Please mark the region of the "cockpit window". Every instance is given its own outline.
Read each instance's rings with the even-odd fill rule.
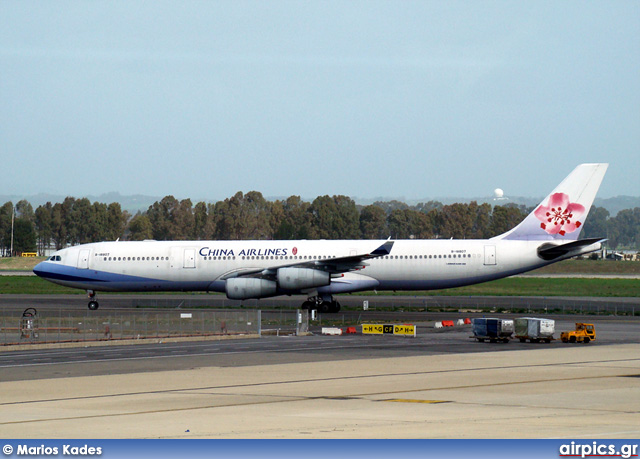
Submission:
[[[57,262],[61,261],[61,256],[59,255],[53,255],[55,256],[51,256],[48,260],[49,261]]]

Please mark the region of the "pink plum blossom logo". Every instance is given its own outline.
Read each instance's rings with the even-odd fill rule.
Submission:
[[[551,235],[558,234],[562,236],[575,231],[583,224],[578,220],[585,212],[585,207],[580,204],[570,202],[569,196],[563,193],[555,193],[550,196],[549,201],[546,206],[542,205],[536,209],[534,213],[537,218],[542,222],[540,227]]]

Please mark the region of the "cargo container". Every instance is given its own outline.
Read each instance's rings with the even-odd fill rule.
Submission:
[[[528,340],[531,342],[544,342],[549,343],[554,339],[553,335],[555,331],[555,321],[551,319],[533,318],[524,317],[526,318],[517,318],[514,320],[515,326],[515,338],[519,339],[521,343]]]
[[[492,318],[477,318],[472,321],[473,338],[483,343],[486,340],[493,342],[500,341],[506,343],[508,342],[512,335],[514,330],[514,320]]]

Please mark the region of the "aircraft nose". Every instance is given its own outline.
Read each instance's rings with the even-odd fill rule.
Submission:
[[[39,262],[33,269],[34,274],[35,274],[40,277],[48,277],[46,276],[49,271],[48,271],[46,262]]]

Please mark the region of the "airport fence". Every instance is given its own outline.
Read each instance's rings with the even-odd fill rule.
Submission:
[[[504,312],[534,314],[562,314],[595,315],[636,316],[640,315],[640,298],[619,299],[589,298],[541,297],[449,297],[427,296],[423,297],[406,297],[400,298],[388,297],[380,300],[372,299],[362,300],[355,304],[357,309],[375,311],[380,310],[403,311],[442,312]]]
[[[13,309],[3,309],[0,313],[0,344],[68,342],[120,340],[160,338],[261,334],[261,310],[191,310],[113,310],[81,311],[77,310],[49,309],[36,311],[32,307],[24,311]]]
[[[309,332],[309,327],[310,315],[308,310],[263,310],[261,313],[261,334],[268,335],[303,335]]]

